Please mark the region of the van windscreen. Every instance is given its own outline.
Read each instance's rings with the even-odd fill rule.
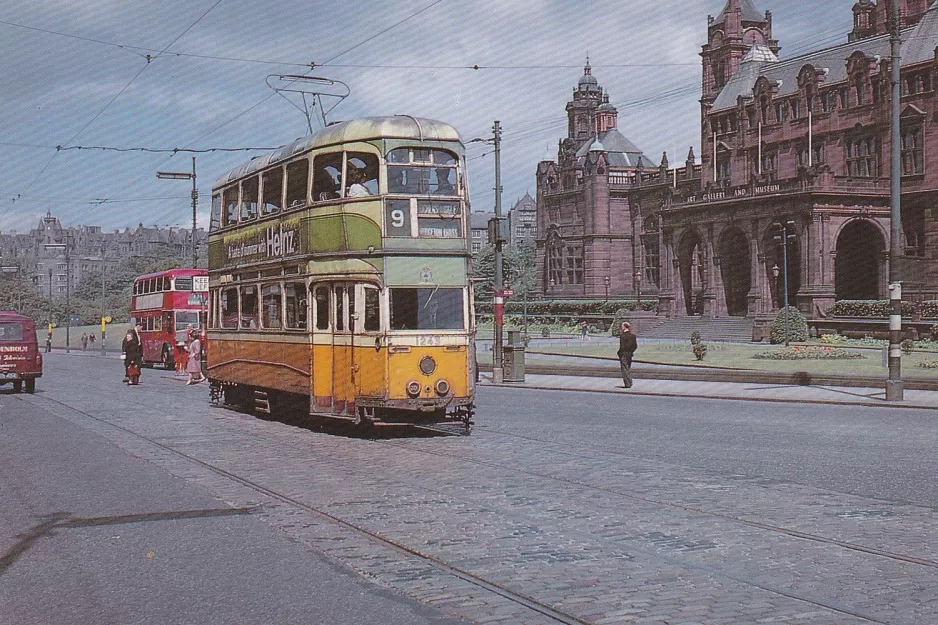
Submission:
[[[20,322],[0,322],[0,342],[4,342],[23,341],[23,324]]]

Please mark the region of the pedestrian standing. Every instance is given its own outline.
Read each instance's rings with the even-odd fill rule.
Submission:
[[[622,322],[620,329],[618,356],[620,361],[620,365],[624,388],[632,388],[632,380],[631,367],[634,353],[637,348],[637,339],[635,334],[631,330],[630,322]]]
[[[589,330],[587,322],[583,320],[580,325],[581,340],[586,341],[588,338],[588,334]]]
[[[80,340],[81,340],[82,350],[85,351],[87,347],[88,343],[88,338],[87,334],[83,333]]]
[[[205,380],[201,370],[201,343],[198,331],[193,330],[190,335],[191,340],[188,347],[188,362],[185,370],[191,375],[186,385],[197,384]]]
[[[91,348],[94,349],[94,347],[96,340],[96,335],[93,333],[91,333],[88,338]]]
[[[122,343],[122,350],[124,359],[125,371],[125,375],[124,382],[133,385],[138,384],[140,375],[140,369],[142,362],[142,345],[140,339],[140,334],[136,328],[127,329],[128,331]]]

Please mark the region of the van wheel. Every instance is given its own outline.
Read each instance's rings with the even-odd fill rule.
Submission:
[[[29,379],[25,380],[25,388],[26,392],[30,394],[35,393],[36,385],[36,381],[33,377]]]
[[[163,345],[162,354],[161,360],[163,364],[163,368],[166,370],[174,370],[175,367],[173,351],[167,345]]]
[[[13,382],[13,389],[14,393],[21,393],[22,391],[22,380],[17,380]]]

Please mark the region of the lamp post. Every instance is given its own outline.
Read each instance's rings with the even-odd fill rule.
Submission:
[[[636,308],[637,312],[641,310],[641,293],[642,273],[641,269],[637,269],[634,274],[634,278],[637,298]]]
[[[53,323],[52,319],[53,313],[53,292],[52,288],[53,276],[53,271],[51,267],[48,269],[49,299],[49,314],[47,328],[46,353],[50,353],[52,346],[52,335]]]
[[[70,233],[63,234],[64,243],[52,243],[44,245],[45,249],[50,250],[63,250],[66,267],[66,353],[70,353],[70,253],[73,237]],[[51,291],[51,270],[50,268],[50,293]],[[50,315],[50,323],[51,321],[51,313]]]
[[[773,288],[774,296],[772,304],[773,304],[773,308],[776,304],[778,299],[778,280],[780,273],[780,269],[777,263],[774,263],[772,269],[773,279]]]
[[[789,292],[788,269],[788,258],[787,251],[789,242],[795,239],[796,235],[794,231],[795,223],[793,220],[788,220],[783,223],[777,222],[772,226],[780,232],[772,237],[782,246],[783,262],[782,272],[783,278],[783,289],[784,305],[783,312],[785,319],[785,347],[789,346],[790,319],[789,318]]]
[[[192,179],[192,190],[191,194],[192,202],[192,229],[191,236],[192,258],[192,267],[197,269],[198,261],[198,251],[196,239],[197,229],[197,213],[198,195],[196,175],[196,157],[192,156],[192,172],[157,172],[157,178],[162,179]]]
[[[605,294],[605,302],[608,303],[609,295],[609,289],[611,280],[609,276],[604,276],[603,282],[604,280]]]

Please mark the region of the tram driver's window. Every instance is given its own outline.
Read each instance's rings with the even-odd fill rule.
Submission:
[[[256,329],[258,326],[258,298],[256,286],[244,286],[241,290],[241,300],[240,327],[243,329]]]
[[[226,288],[221,292],[220,303],[220,324],[222,328],[235,329],[238,327],[238,294],[236,288]]]
[[[326,286],[320,286],[315,289],[316,323],[317,330],[328,330],[330,326],[329,290]]]
[[[369,153],[349,152],[347,156],[347,168],[346,197],[354,197],[373,196],[378,194],[378,156]]]
[[[258,176],[253,176],[242,181],[241,190],[241,208],[240,215],[241,221],[251,220],[257,218],[258,199],[259,187],[259,180]]]
[[[301,329],[305,330],[307,326],[307,308],[306,287],[304,283],[287,283],[284,289],[286,313],[285,322],[286,329]]]
[[[282,326],[282,321],[281,308],[282,304],[281,297],[281,288],[279,284],[267,285],[262,287],[262,327],[270,329],[280,329]]]
[[[380,303],[379,292],[377,289],[366,287],[364,290],[364,332],[376,332],[380,330]]]
[[[304,206],[306,205],[309,174],[309,164],[308,159],[304,157],[299,160],[288,163],[286,167],[287,182],[286,189],[286,208],[289,209]]]
[[[262,176],[262,191],[263,195],[262,204],[262,214],[267,215],[279,212],[282,206],[283,182],[283,169],[278,167],[264,172]]]
[[[463,308],[463,288],[456,288],[427,287],[425,288],[390,288],[390,318],[392,330],[464,329]]]
[[[237,223],[238,219],[238,189],[237,184],[223,190],[224,218],[223,226],[231,225]]]
[[[339,198],[342,187],[341,181],[342,163],[342,152],[319,154],[314,159],[313,184],[313,201],[326,201]]]

